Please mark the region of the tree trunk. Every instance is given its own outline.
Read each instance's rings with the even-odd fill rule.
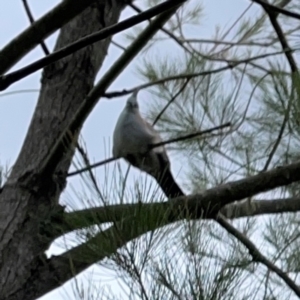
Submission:
[[[53,145],[67,125],[93,85],[95,77],[107,53],[110,39],[106,39],[83,49],[45,68],[42,77],[42,86],[38,101],[27,135],[17,160],[0,196],[0,281],[0,299],[35,299],[45,294],[55,287],[49,286],[43,280],[44,274],[38,274],[38,270],[47,260],[44,254],[52,241],[51,228],[51,221],[61,213],[62,209],[58,204],[58,199],[65,185],[66,180],[65,176],[70,165],[75,149],[66,149],[63,159],[54,172],[44,174],[40,172],[39,167],[47,155],[50,147]],[[97,2],[82,13],[61,29],[55,48],[56,50],[80,38],[117,22],[121,12],[125,5],[122,0],[109,0],[104,5]],[[47,270],[51,273],[52,269]],[[58,281],[56,287],[59,287]]]

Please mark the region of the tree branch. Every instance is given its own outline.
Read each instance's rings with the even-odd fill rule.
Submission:
[[[275,12],[294,18],[300,20],[300,14],[289,11],[278,6],[277,6],[270,4],[263,0],[251,0],[251,1],[261,5],[262,6],[274,12]]]
[[[106,92],[101,96],[109,99],[113,98],[127,95],[132,93],[137,90],[140,90],[148,88],[158,84],[162,84],[169,81],[187,79],[191,79],[196,77],[209,75],[214,74],[233,69],[241,64],[246,64],[252,62],[252,61],[283,54],[287,51],[295,51],[295,49],[291,49],[293,50],[279,51],[273,52],[259,55],[244,59],[238,60],[222,60],[222,62],[226,62],[227,66],[222,67],[218,68],[208,71],[204,71],[196,73],[185,73],[167,77],[143,84],[130,89],[119,91]]]
[[[27,0],[22,0],[26,13],[31,24],[33,24],[35,21],[32,14],[29,6]],[[49,55],[50,53],[50,52],[47,47],[44,41],[42,39],[40,43],[40,44],[43,51],[45,55]]]
[[[104,222],[114,222],[115,225],[104,231],[97,234],[86,243],[77,246],[59,256],[55,256],[47,260],[44,265],[40,267],[35,275],[41,277],[42,274],[43,281],[39,281],[40,287],[39,291],[48,292],[57,287],[57,281],[61,284],[72,278],[93,264],[113,254],[121,247],[130,241],[144,234],[185,218],[215,218],[220,209],[226,205],[235,201],[239,201],[247,197],[300,180],[300,162],[298,162],[244,179],[237,181],[221,185],[215,188],[208,190],[201,194],[180,197],[164,203],[143,203],[114,206],[114,215],[109,213],[109,207],[105,208],[100,217],[105,218]],[[91,215],[91,209],[82,211],[66,214],[66,220],[68,217],[71,224],[66,222],[64,229],[69,230],[72,225],[74,230],[87,226],[88,220],[91,219],[100,223],[94,211]],[[50,267],[56,276],[53,276],[53,272],[46,272]],[[70,263],[73,267],[73,272],[70,272]],[[279,270],[272,268],[278,273],[282,275]],[[122,221],[115,222],[117,219]],[[27,297],[21,299],[27,300]],[[263,259],[259,257],[260,261]]]
[[[156,117],[152,124],[153,127],[157,122],[158,122],[161,117],[165,112],[168,108],[177,98],[184,90],[187,86],[190,80],[191,79],[186,79],[186,80],[182,86],[174,96],[172,96],[172,97],[160,112]]]
[[[274,29],[277,35],[283,51],[285,51],[285,54],[288,62],[290,66],[292,74],[293,73],[297,73],[298,71],[297,65],[292,55],[291,50],[292,49],[289,45],[285,36],[277,20],[277,16],[269,7],[264,4],[262,5],[267,14]]]
[[[62,231],[58,235],[74,230],[90,226],[96,224],[119,221],[129,216],[135,216],[140,213],[145,216],[156,212],[159,214],[168,211],[169,217],[166,219],[183,218],[187,217],[196,218],[214,218],[216,213],[221,209],[224,214],[229,218],[237,218],[258,215],[266,213],[271,213],[294,212],[300,210],[300,202],[298,198],[271,200],[259,200],[251,202],[249,207],[245,202],[231,204],[236,201],[241,201],[247,198],[279,187],[288,185],[292,183],[300,180],[300,162],[278,168],[243,179],[233,182],[226,183],[207,190],[201,194],[196,194],[184,197],[180,197],[164,203],[146,203],[114,205],[104,207],[92,208],[65,214],[64,224],[62,226]]]
[[[250,202],[247,200],[242,202],[230,204],[221,209],[221,212],[226,218],[231,219],[246,217],[257,216],[267,214],[294,213],[300,211],[300,198],[291,198],[256,200],[251,200]]]
[[[298,86],[298,80],[299,80],[297,64],[293,56],[291,51],[291,47],[290,47],[283,31],[279,24],[277,19],[278,13],[273,11],[274,10],[264,3],[265,4],[261,4],[267,14],[272,25],[277,35],[282,48],[285,52],[285,55],[291,70],[292,76],[292,86],[290,96],[288,100],[288,104],[286,109],[281,127],[279,131],[278,136],[274,144],[270,153],[263,169],[264,172],[268,167],[280,143],[286,127],[286,125],[289,121],[290,111],[292,107],[294,95],[294,91]],[[289,2],[291,1],[286,1]]]
[[[262,254],[252,241],[239,231],[226,220],[222,214],[218,214],[216,221],[228,232],[241,242],[248,250],[253,259],[254,262],[258,262],[264,265],[270,270],[277,274],[295,293],[300,298],[300,287],[284,272],[269,260],[267,257]]]
[[[83,147],[78,142],[76,146],[76,147],[82,158],[87,169],[88,169],[89,175],[90,178],[99,197],[103,202],[104,200],[104,198],[101,192],[97,183],[97,181],[92,171],[91,164],[87,153]]]
[[[184,43],[171,32],[163,27],[162,27],[159,29],[172,39],[176,43],[185,51],[191,55],[195,57],[192,51],[185,46]],[[134,10],[139,13],[143,12],[142,11],[138,6],[132,3],[128,5]],[[151,20],[148,21],[151,22]]]
[[[20,69],[10,73],[6,75],[0,76],[0,91],[6,89],[13,83],[55,62],[87,46],[109,37],[114,34],[118,33],[157,15],[164,11],[168,11],[169,9],[182,3],[187,0],[174,0],[172,1],[168,0],[152,8],[151,8],[136,16],[134,16],[116,24],[105,28],[97,32],[84,37],[77,41],[39,60]],[[0,57],[1,60],[1,54]]]
[[[40,41],[45,39],[68,22],[77,15],[93,3],[96,0],[78,0],[75,2],[72,0],[64,0],[53,9],[38,20],[17,37],[15,38],[0,51],[0,74],[4,74],[6,72],[19,61],[19,60],[40,43]]]

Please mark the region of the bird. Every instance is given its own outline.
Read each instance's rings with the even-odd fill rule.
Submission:
[[[125,106],[118,119],[113,134],[113,148],[112,150],[114,158],[124,158],[129,164],[150,175],[155,179],[167,197],[172,198],[178,197],[184,195],[181,189],[177,184],[172,175],[170,165],[170,161],[164,146],[153,147],[152,145],[158,143],[163,142],[159,134],[140,114],[137,96],[139,91],[136,89],[128,99]]]

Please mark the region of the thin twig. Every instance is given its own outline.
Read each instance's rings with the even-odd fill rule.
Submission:
[[[269,155],[264,167],[263,168],[261,172],[265,172],[268,168],[272,160],[273,156],[274,156],[279,145],[283,136],[286,126],[289,120],[290,111],[292,106],[293,100],[293,91],[288,102],[288,105],[284,114],[284,117],[276,140]]]
[[[127,49],[118,43],[112,40],[111,43],[118,48],[124,51]]]
[[[294,91],[297,84],[293,75],[298,75],[298,69],[297,64],[291,52],[292,51],[285,51],[285,55],[291,70],[292,74],[292,89],[290,97],[288,104],[280,130],[278,136],[274,145],[267,160],[262,172],[266,171],[279,145],[286,127],[287,122],[288,122],[294,96]],[[279,24],[277,20],[277,14],[265,3],[262,4],[262,6],[266,12],[273,27],[278,37],[278,39],[281,45],[283,50],[291,50],[291,47],[290,47],[282,29]]]
[[[241,242],[248,250],[253,259],[254,262],[259,262],[265,265],[269,269],[278,275],[295,293],[300,298],[300,289],[298,285],[284,272],[274,264],[265,256],[261,253],[254,243],[238,230],[228,222],[224,216],[220,212],[215,220],[228,232]]]
[[[66,24],[94,2],[96,0],[76,0],[76,5],[74,5],[74,0],[64,0],[36,21],[3,47],[0,52],[0,75],[4,74],[18,62],[23,57],[35,47],[39,45],[40,41],[46,38]]]
[[[129,18],[123,21],[111,26],[105,28],[97,32],[80,39],[77,41],[59,50],[54,52],[49,55],[26,66],[20,69],[5,75],[0,76],[0,91],[6,89],[13,83],[43,68],[48,65],[53,63],[87,46],[109,37],[115,34],[125,30],[146,20],[160,14],[165,11],[169,11],[170,9],[175,7],[187,1],[188,0],[174,0],[170,1],[168,0],[154,7],[149,9],[138,15]]]
[[[25,10],[31,24],[33,24],[35,21],[32,14],[29,6],[27,0],[22,0]],[[44,41],[42,40],[40,43],[41,47],[43,51],[46,56],[50,54],[50,52],[47,47]]]
[[[172,143],[189,139],[206,134],[221,129],[232,126],[231,125],[231,123],[225,123],[225,124],[202,131],[200,131],[190,134],[176,138],[171,139],[158,143],[151,145],[150,145],[149,149],[155,148],[164,145]],[[105,160],[98,162],[87,167],[67,174],[67,177],[69,177],[80,174],[91,169],[111,162],[116,160],[119,158],[112,157]]]
[[[130,94],[137,90],[140,90],[148,88],[158,84],[162,84],[169,81],[184,79],[190,79],[201,76],[207,76],[207,75],[219,73],[223,71],[230,70],[236,67],[241,64],[248,63],[254,60],[257,60],[269,57],[283,54],[288,51],[292,52],[300,49],[291,49],[284,51],[278,51],[270,53],[263,54],[248,58],[237,61],[235,60],[228,60],[224,61],[229,65],[219,68],[208,71],[205,71],[196,73],[192,73],[180,74],[168,77],[151,82],[129,89],[118,91],[103,93],[102,97],[108,98],[109,99],[126,95]]]
[[[234,42],[218,40],[204,39],[188,38],[190,39],[182,39],[181,41],[184,43],[198,43],[202,44],[204,43],[221,45],[238,46],[254,46],[267,47],[272,45],[273,43],[274,42],[263,43],[251,41],[245,42]]]
[[[277,6],[270,4],[263,0],[251,0],[251,1],[256,3],[259,4],[265,8],[266,8],[274,12],[282,14],[296,19],[300,20],[300,14],[289,11],[278,6]]]
[[[10,92],[2,93],[0,93],[0,97],[10,96],[11,95],[23,93],[37,93],[41,90],[37,89],[26,89],[22,90],[18,90]]]
[[[97,163],[91,165],[82,169],[74,171],[75,172],[71,172],[67,174],[67,177],[71,177],[72,176],[77,175],[90,170],[90,169],[98,167],[114,161],[118,159],[119,158],[112,157],[107,159],[106,159]]]
[[[297,73],[298,70],[296,62],[293,57],[292,54],[291,48],[288,43],[283,31],[278,22],[275,14],[270,9],[265,6],[263,6],[266,12],[269,17],[271,23],[277,35],[283,51],[285,51],[285,55],[289,63],[291,70],[292,73]]]
[[[102,199],[103,203],[104,201],[105,203],[104,198],[99,188],[95,177],[90,167],[90,165],[91,165],[87,154],[83,148],[83,146],[82,148],[78,142],[77,141],[76,147],[78,151],[81,155],[85,164],[86,164],[91,179],[98,194],[98,196]]]
[[[187,52],[194,57],[195,56],[193,52],[185,46],[183,42],[171,32],[163,27],[160,27],[161,31],[163,32],[176,42],[183,50]],[[140,13],[144,12],[136,5],[132,3],[130,3],[129,6],[134,10],[139,13]],[[151,22],[150,18],[149,21],[150,22]]]
[[[151,145],[150,149],[168,144],[177,142],[189,139],[203,135],[221,129],[232,126],[230,125],[232,124],[228,122],[219,126],[214,127],[206,130],[197,132],[180,137],[175,138],[165,141]]]
[[[165,106],[160,112],[155,119],[152,125],[154,126],[156,124],[163,114],[167,109],[176,99],[183,91],[186,87],[188,83],[191,80],[189,79],[188,78],[180,89],[168,102]]]

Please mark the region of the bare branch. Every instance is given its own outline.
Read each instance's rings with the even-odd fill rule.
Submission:
[[[267,47],[272,45],[274,43],[272,42],[264,42],[266,43],[252,41],[244,42],[233,42],[220,40],[204,39],[189,38],[187,39],[182,39],[181,41],[184,43],[197,43],[202,44],[204,43],[221,45],[238,46],[238,47],[243,46],[254,46]]]
[[[80,153],[83,160],[88,169],[89,174],[90,178],[91,179],[95,189],[97,192],[99,197],[104,201],[104,198],[98,186],[97,181],[94,175],[90,166],[91,165],[89,160],[88,155],[82,146],[78,142],[76,146],[77,149],[79,153]]]
[[[296,19],[300,20],[300,14],[289,11],[278,6],[277,6],[270,4],[263,0],[251,0],[251,1],[256,3],[259,4],[265,8],[269,9],[271,11],[279,13]]]
[[[285,52],[286,57],[291,69],[292,74],[293,73],[297,73],[298,70],[296,62],[293,57],[291,52],[291,48],[288,43],[286,38],[277,20],[277,16],[272,10],[268,8],[268,6],[263,5],[263,6],[277,35],[282,48]]]
[[[193,56],[195,56],[194,55],[191,50],[186,47],[182,41],[171,32],[163,27],[160,27],[161,31],[163,32],[172,39],[182,48],[188,53]],[[138,6],[132,3],[128,5],[137,12],[139,13],[143,12],[142,11]],[[150,19],[149,21],[151,22]]]
[[[279,145],[283,136],[286,126],[289,120],[290,112],[292,105],[293,101],[293,91],[290,96],[290,99],[288,99],[288,103],[281,126],[274,144],[265,164],[262,170],[262,172],[266,171],[268,168],[272,160],[273,156],[274,156]]]
[[[97,167],[101,166],[114,161],[118,159],[119,158],[112,157],[107,159],[106,159],[91,165],[76,171],[68,173],[67,176],[68,177],[74,176],[90,170]]]
[[[270,261],[267,257],[262,254],[252,241],[230,224],[222,214],[218,214],[216,221],[228,232],[241,242],[248,250],[253,259],[254,262],[259,262],[266,266],[270,270],[277,274],[294,292],[300,298],[300,287],[284,272],[278,267]]]
[[[32,14],[29,6],[27,0],[22,0],[25,10],[31,24],[33,24],[35,21]],[[41,46],[42,50],[43,50],[45,55],[49,55],[50,53],[50,52],[47,47],[44,41],[43,40],[40,42]]]
[[[156,147],[162,146],[163,145],[181,141],[194,138],[211,132],[231,126],[231,123],[227,123],[220,125],[206,130],[197,132],[180,137],[175,138],[165,141],[158,143],[152,145],[151,148]]]
[[[192,218],[214,218],[216,213],[221,209],[229,218],[237,218],[246,216],[259,215],[265,213],[297,212],[300,208],[300,203],[297,198],[272,200],[253,201],[253,204],[247,208],[245,203],[227,205],[237,201],[241,201],[247,198],[279,187],[288,185],[292,183],[300,180],[300,162],[278,168],[233,182],[226,183],[205,191],[201,194],[195,194],[184,197],[180,197],[164,203],[147,203],[131,204],[113,205],[104,207],[92,208],[65,214],[65,223],[62,230],[70,231],[100,223],[113,222],[121,220],[130,215],[135,216],[138,211],[145,216],[152,212],[164,212],[169,208],[169,217],[172,221],[174,217],[179,219],[188,216]]]
[[[206,71],[195,73],[190,73],[180,74],[168,77],[147,83],[130,89],[119,91],[108,92],[103,94],[102,97],[105,97],[109,99],[126,95],[130,94],[137,90],[140,90],[148,88],[158,84],[162,84],[169,81],[184,79],[191,79],[196,77],[209,75],[219,73],[223,71],[229,70],[234,68],[241,64],[246,64],[252,61],[283,54],[287,51],[294,51],[299,49],[291,49],[293,50],[279,51],[273,52],[259,55],[252,57],[240,60],[226,60],[222,59],[221,61],[227,63],[227,66],[226,66],[208,71]]]
[[[35,47],[43,40],[67,23],[86,8],[92,4],[95,0],[79,0],[74,4],[73,0],[64,0],[52,10],[38,20],[17,37],[15,38],[0,51],[0,74],[3,74],[9,70],[13,66],[24,56]]]
[[[27,93],[37,93],[40,91],[37,89],[25,89],[23,90],[19,90],[3,93],[0,94],[0,97],[4,97],[16,94]]]
[[[134,16],[116,24],[105,28],[97,32],[87,36],[69,45],[33,63],[18,70],[5,75],[0,76],[0,91],[6,89],[13,83],[43,68],[48,65],[73,53],[89,45],[109,37],[110,36],[125,30],[148,19],[153,17],[164,11],[168,11],[170,8],[175,7],[187,0],[178,0],[170,1],[168,0],[154,7],[149,9],[142,13],[136,16]],[[0,54],[0,62],[1,60],[1,52]]]
[[[152,125],[154,126],[158,121],[167,109],[177,98],[184,90],[189,82],[190,79],[187,79],[184,83],[180,89],[168,102],[160,112],[155,119],[156,120],[154,120]]]
[[[294,90],[297,84],[293,75],[292,78],[292,89],[286,110],[281,127],[279,131],[278,136],[276,140],[268,158],[263,169],[264,172],[268,167],[278,147],[284,132],[287,123],[288,123],[290,112],[292,106],[294,94]],[[291,47],[289,45],[284,33],[277,20],[278,14],[271,8],[268,5],[262,4],[262,6],[266,12],[275,31],[277,35],[283,50],[291,50]],[[292,51],[286,51],[285,54],[287,60],[291,70],[292,74],[297,75],[298,73],[298,69],[297,64],[291,52]]]

